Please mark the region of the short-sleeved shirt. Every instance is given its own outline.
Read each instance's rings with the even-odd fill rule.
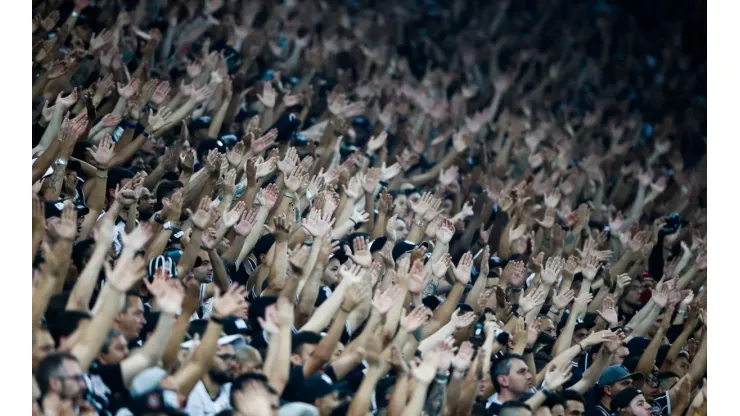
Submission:
[[[221,386],[218,396],[214,399],[212,399],[203,382],[199,380],[194,387],[188,397],[185,410],[188,415],[208,416],[212,416],[224,410],[231,408],[230,403],[230,399],[231,383],[227,383]]]

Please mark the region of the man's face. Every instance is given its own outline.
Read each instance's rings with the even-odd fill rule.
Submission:
[[[129,351],[126,338],[122,334],[113,338],[108,349],[106,353],[101,352],[99,356],[100,361],[104,364],[116,364],[121,362],[128,355]]]
[[[688,371],[690,364],[688,358],[684,355],[679,355],[670,367],[670,371],[676,374],[680,377],[683,377]]]
[[[512,363],[510,372],[508,376],[499,376],[498,378],[502,388],[506,388],[512,392],[515,396],[520,397],[531,391],[532,385],[532,376],[527,365],[523,360],[515,359]]]
[[[291,354],[291,362],[296,365],[304,365],[309,360],[313,353],[317,345],[311,344],[303,344],[300,348],[299,354]]]
[[[652,414],[651,406],[648,403],[644,396],[640,394],[633,399],[630,403],[630,409],[634,416],[651,416]]]
[[[238,374],[239,367],[236,352],[233,345],[226,345],[218,346],[209,371],[209,375],[217,382],[223,384],[232,381]]]
[[[585,339],[588,335],[588,329],[584,328],[580,328],[580,329],[575,330],[572,337],[572,341],[573,345],[579,343]]]
[[[196,279],[201,282],[208,282],[212,281],[213,275],[213,269],[207,251],[201,250],[199,254],[200,259],[202,260],[202,264],[197,267],[193,269],[193,273]]]
[[[557,337],[556,329],[556,325],[555,327],[553,320],[548,317],[541,317],[537,320],[539,320],[540,326],[540,332],[544,332],[553,337]]]
[[[333,392],[315,400],[313,404],[319,411],[320,416],[327,416],[331,414],[331,412],[341,404],[337,392]]]
[[[480,400],[487,400],[494,392],[494,387],[492,382],[490,373],[486,373],[481,381],[478,386],[478,390],[476,393],[476,398]]]
[[[560,404],[556,404],[550,409],[552,416],[565,416],[565,410],[564,406]]]
[[[122,332],[125,337],[128,341],[132,341],[138,339],[140,332],[146,321],[144,314],[144,309],[143,304],[140,298],[135,296],[129,296],[130,306],[116,317],[117,329]]]
[[[579,401],[573,400],[567,400],[565,408],[565,416],[585,416],[585,407],[583,403]]]
[[[617,349],[616,353],[612,356],[612,361],[610,365],[621,365],[629,354],[629,350],[626,346],[622,346]]]
[[[35,370],[39,362],[49,354],[55,352],[55,346],[53,338],[47,330],[39,329],[36,332],[32,349],[32,365]]]
[[[623,390],[627,388],[632,387],[633,381],[631,378],[625,378],[627,379],[620,380],[616,382],[609,386],[610,390],[609,394],[612,398],[613,397]]]
[[[78,363],[73,360],[65,360],[63,363],[63,370],[61,376],[57,377],[57,381],[55,391],[63,400],[75,400],[81,398],[86,388],[82,370]]]
[[[327,285],[335,284],[337,281],[338,273],[339,267],[340,269],[340,264],[339,260],[332,258],[327,264],[327,265],[324,269],[322,278],[322,282]]]
[[[639,281],[633,280],[630,285],[628,290],[625,296],[625,301],[628,305],[633,306],[639,306],[640,304],[641,292],[642,294],[641,284]]]
[[[663,392],[660,387],[658,380],[654,374],[650,374],[645,380],[642,386],[642,391],[644,395],[648,400],[652,400],[656,397],[660,396]]]

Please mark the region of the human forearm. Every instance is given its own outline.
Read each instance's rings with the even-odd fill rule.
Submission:
[[[302,331],[320,332],[327,326],[335,314],[339,309],[343,300],[344,294],[348,287],[349,286],[342,281],[332,295],[325,300],[315,311],[307,323],[299,329]]]
[[[245,240],[235,264],[239,266],[255,247],[257,242],[264,232],[263,224],[267,218],[269,211],[265,206],[261,206],[258,211],[256,218],[255,225]]]
[[[423,328],[422,335],[422,339],[424,339],[429,335],[430,335],[438,329],[447,324],[450,320],[464,291],[465,286],[456,281],[453,287],[449,293],[446,299],[442,304],[435,312],[430,322]]]
[[[291,327],[287,325],[279,328],[280,333],[275,346],[275,359],[270,368],[265,371],[268,380],[268,384],[280,394],[282,393],[288,380],[290,368],[291,338]]]
[[[157,364],[164,354],[175,320],[175,315],[162,312],[159,316],[155,330],[152,334],[146,341],[141,349],[125,359],[121,363],[121,371],[124,384],[128,386],[136,375],[147,368]]]
[[[401,415],[406,404],[408,393],[408,378],[407,374],[401,373],[397,375],[388,406],[388,416],[399,416]]]
[[[323,262],[317,263],[310,275],[301,289],[297,309],[296,326],[299,327],[307,322],[314,312],[314,306],[317,298],[321,283],[320,279],[323,273],[324,267]]]
[[[641,337],[647,334],[649,330],[652,326],[660,314],[661,308],[655,306],[650,312],[645,318],[645,319],[639,322],[633,327],[633,331],[631,335],[634,337]]]
[[[329,361],[340,339],[341,335],[344,330],[347,317],[349,311],[340,307],[328,332],[322,339],[316,348],[310,360],[303,366],[303,373],[304,377],[308,377],[320,369],[323,365]]]
[[[216,351],[217,343],[223,328],[221,324],[211,320],[208,324],[199,344],[194,353],[193,360],[189,362],[179,369],[173,376],[180,393],[187,397],[197,382],[208,369]]]
[[[365,374],[364,378],[357,392],[352,401],[347,414],[349,416],[366,416],[371,404],[371,397],[377,383],[385,372],[380,368],[372,365]],[[416,414],[420,414],[421,406],[419,406],[419,410]]]
[[[581,394],[585,394],[594,386],[595,386],[601,374],[609,364],[612,358],[612,354],[602,345],[602,347],[599,351],[595,360],[584,373],[582,378],[573,386],[569,388]]]
[[[97,355],[108,333],[116,315],[123,308],[124,297],[122,292],[109,283],[104,286],[98,301],[102,307],[96,312],[92,320],[82,333],[78,342],[72,347],[71,352],[78,360],[81,368],[85,371],[88,369]]]
[[[97,283],[103,263],[109,251],[109,246],[104,244],[96,243],[92,256],[83,270],[73,288],[65,308],[67,310],[76,310],[89,311],[89,303],[93,292]]]
[[[653,368],[659,348],[662,344],[665,333],[662,325],[651,339],[647,347],[643,352],[634,371],[647,375],[652,374]]]
[[[274,246],[274,255],[268,278],[268,284],[270,289],[276,293],[281,291],[285,285],[286,275],[288,264],[287,250],[288,248],[287,240],[282,241],[278,240]]]
[[[184,276],[191,270],[195,263],[198,256],[198,252],[200,251],[202,238],[203,230],[193,226],[190,241],[183,251],[182,256],[177,266],[177,271],[179,276]]]

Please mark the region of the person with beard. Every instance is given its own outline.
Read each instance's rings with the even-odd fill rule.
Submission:
[[[515,354],[508,354],[503,357],[493,366],[491,378],[496,391],[489,399],[486,407],[490,415],[498,415],[503,406],[506,402],[519,400],[528,394],[532,392],[533,382],[533,377],[526,362],[524,360],[522,356]]]
[[[186,410],[188,414],[197,415],[211,416],[230,407],[231,382],[238,376],[239,367],[236,353],[236,349],[241,348],[244,344],[244,339],[241,335],[224,336],[219,339],[215,355],[212,359],[209,369],[196,384],[188,396]]]
[[[53,353],[46,356],[39,364],[35,373],[35,377],[41,392],[41,403],[45,414],[54,414],[55,407],[58,403],[71,402],[74,407],[86,403],[83,399],[86,389],[83,371],[77,359],[72,355],[68,353]]]

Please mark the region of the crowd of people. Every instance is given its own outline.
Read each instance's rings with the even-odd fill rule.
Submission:
[[[605,1],[577,0],[345,0],[33,0],[33,223],[33,411],[35,415],[353,415],[646,416],[707,415],[706,63],[685,53],[682,22],[661,19],[648,32],[626,11]]]

